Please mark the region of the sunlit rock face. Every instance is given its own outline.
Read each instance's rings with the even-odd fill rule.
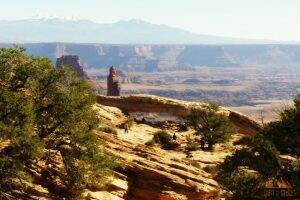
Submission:
[[[118,80],[116,70],[114,66],[111,66],[109,70],[109,74],[107,78],[107,96],[120,96],[120,90],[121,90],[119,81]]]
[[[70,66],[76,73],[78,77],[84,79],[88,79],[88,77],[86,73],[83,69],[83,66],[80,65],[79,56],[77,55],[63,55],[63,56],[57,59],[56,62],[56,67],[59,68],[63,66]]]

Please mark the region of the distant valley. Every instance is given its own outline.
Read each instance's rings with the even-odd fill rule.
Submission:
[[[67,54],[79,55],[82,65],[92,79],[97,85],[99,94],[106,94],[106,79],[109,66],[115,65],[118,71],[121,82],[123,95],[136,94],[149,94],[186,100],[198,101],[215,101],[224,106],[231,106],[235,109],[258,119],[260,115],[260,111],[266,109],[267,119],[273,119],[276,113],[271,108],[274,102],[282,102],[293,99],[300,85],[300,45],[184,45],[128,45],[94,44],[48,43],[36,43],[32,44],[21,44],[31,55],[48,57],[54,63],[58,57]],[[13,44],[0,44],[3,47],[9,47]]]

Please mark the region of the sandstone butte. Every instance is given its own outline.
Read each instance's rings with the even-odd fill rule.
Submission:
[[[86,190],[83,195],[95,200],[164,200],[198,200],[215,199],[222,190],[211,174],[203,170],[208,166],[214,166],[222,162],[226,156],[232,154],[240,145],[233,145],[233,142],[241,137],[245,134],[254,134],[258,131],[260,126],[253,120],[241,114],[222,108],[221,111],[227,114],[237,127],[238,132],[228,144],[222,144],[216,145],[214,151],[193,151],[191,157],[187,158],[185,147],[187,142],[186,137],[192,135],[192,130],[189,130],[180,132],[173,128],[176,122],[163,128],[170,133],[176,133],[181,146],[175,150],[165,150],[156,145],[151,147],[144,144],[152,138],[154,133],[163,127],[157,126],[152,126],[146,123],[135,122],[128,133],[124,133],[124,129],[121,128],[128,116],[123,113],[139,112],[151,114],[157,112],[167,113],[171,116],[181,117],[185,115],[191,106],[200,106],[204,103],[182,101],[153,96],[139,95],[134,96],[122,96],[118,97],[98,96],[97,103],[94,107],[101,118],[103,124],[116,127],[117,134],[113,134],[105,133],[99,130],[95,130],[99,138],[105,141],[105,149],[109,152],[117,156],[122,162],[122,166],[116,169],[113,177],[111,177],[111,182],[105,190]],[[33,199],[52,199],[49,191],[40,184],[36,183],[30,186]],[[61,159],[58,154],[57,163],[59,164]]]

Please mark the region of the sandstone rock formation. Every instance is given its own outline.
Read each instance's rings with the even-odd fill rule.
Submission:
[[[218,194],[220,188],[217,182],[213,179],[211,175],[200,168],[205,166],[222,162],[222,161],[228,153],[224,152],[208,153],[203,152],[191,159],[187,159],[183,150],[174,151],[164,150],[157,146],[151,147],[146,146],[145,143],[150,140],[158,129],[145,124],[137,124],[135,123],[128,133],[125,134],[123,129],[117,128],[117,135],[108,134],[97,131],[98,137],[105,141],[106,150],[120,159],[123,165],[116,169],[115,179],[109,187],[107,191],[101,193],[97,192],[89,192],[91,196],[99,200],[110,197],[106,199],[148,200],[197,200],[214,199]],[[98,112],[100,117],[109,124],[118,127],[127,117],[118,109],[98,104],[94,107]],[[191,132],[186,132],[178,133],[178,140],[182,143],[186,143],[185,136]],[[197,162],[200,166],[193,166],[190,162]]]
[[[82,66],[80,65],[79,56],[75,55],[63,55],[63,56],[57,59],[56,62],[56,67],[59,68],[64,65],[69,66],[76,72],[77,76],[83,79],[88,79],[87,73],[84,71]]]
[[[111,66],[109,70],[109,74],[107,78],[107,96],[120,96],[120,92],[121,88],[120,89],[120,84],[117,78],[117,73],[115,68],[113,67],[115,66]]]
[[[105,141],[104,146],[107,151],[117,157],[121,162],[121,166],[115,170],[115,174],[110,184],[104,190],[100,190],[89,188],[84,193],[85,199],[102,200],[193,200],[201,200],[216,199],[222,189],[209,171],[205,171],[206,167],[215,166],[223,161],[226,156],[231,155],[238,146],[234,146],[234,142],[242,136],[241,133],[246,134],[255,132],[257,128],[254,121],[244,116],[224,108],[221,110],[227,113],[239,128],[233,140],[226,145],[218,144],[213,152],[199,150],[191,152],[191,157],[187,157],[185,150],[187,143],[187,137],[192,136],[193,130],[179,131],[176,132],[177,140],[182,146],[176,150],[166,150],[156,145],[147,147],[146,142],[152,139],[154,135],[157,131],[162,129],[162,127],[155,127],[142,123],[134,123],[127,134],[121,126],[128,118],[119,108],[131,111],[159,112],[160,111],[183,117],[187,113],[188,107],[194,105],[201,106],[201,103],[192,102],[188,102],[152,96],[107,97],[105,96],[98,96],[98,100],[99,104],[94,105],[94,109],[96,110],[101,121],[100,126],[108,125],[112,127],[116,127],[116,134],[105,133],[100,130],[95,130],[98,138]],[[40,181],[35,181],[33,186],[28,186],[28,192],[32,198],[26,199],[40,199],[49,200],[56,199],[51,196],[51,190],[43,178],[40,171],[34,172]],[[57,166],[62,162],[60,156],[57,156]],[[165,131],[175,132],[175,130],[167,129]],[[105,106],[109,104],[115,107]]]
[[[137,112],[156,113],[154,112],[161,113],[168,113],[175,116],[183,117],[187,115],[191,107],[196,106],[200,106],[204,103],[194,102],[190,102],[179,100],[167,98],[159,97],[151,95],[130,95],[132,96],[113,97],[101,96],[97,96],[98,103],[103,105],[116,107],[127,112]],[[226,108],[222,107],[221,111],[227,114],[232,121],[234,122],[238,129],[242,130],[243,134],[253,135],[260,130],[259,124],[254,120],[240,113],[232,111]]]

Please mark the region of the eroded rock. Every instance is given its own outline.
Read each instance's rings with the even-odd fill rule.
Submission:
[[[111,66],[109,70],[109,74],[107,78],[107,96],[120,96],[120,92],[121,90],[119,81],[117,77],[117,72],[114,66]]]
[[[56,62],[56,67],[59,68],[65,65],[65,66],[69,66],[76,72],[77,76],[83,79],[88,79],[87,73],[84,71],[82,66],[80,65],[79,56],[75,55],[63,55],[63,56],[57,59]]]

